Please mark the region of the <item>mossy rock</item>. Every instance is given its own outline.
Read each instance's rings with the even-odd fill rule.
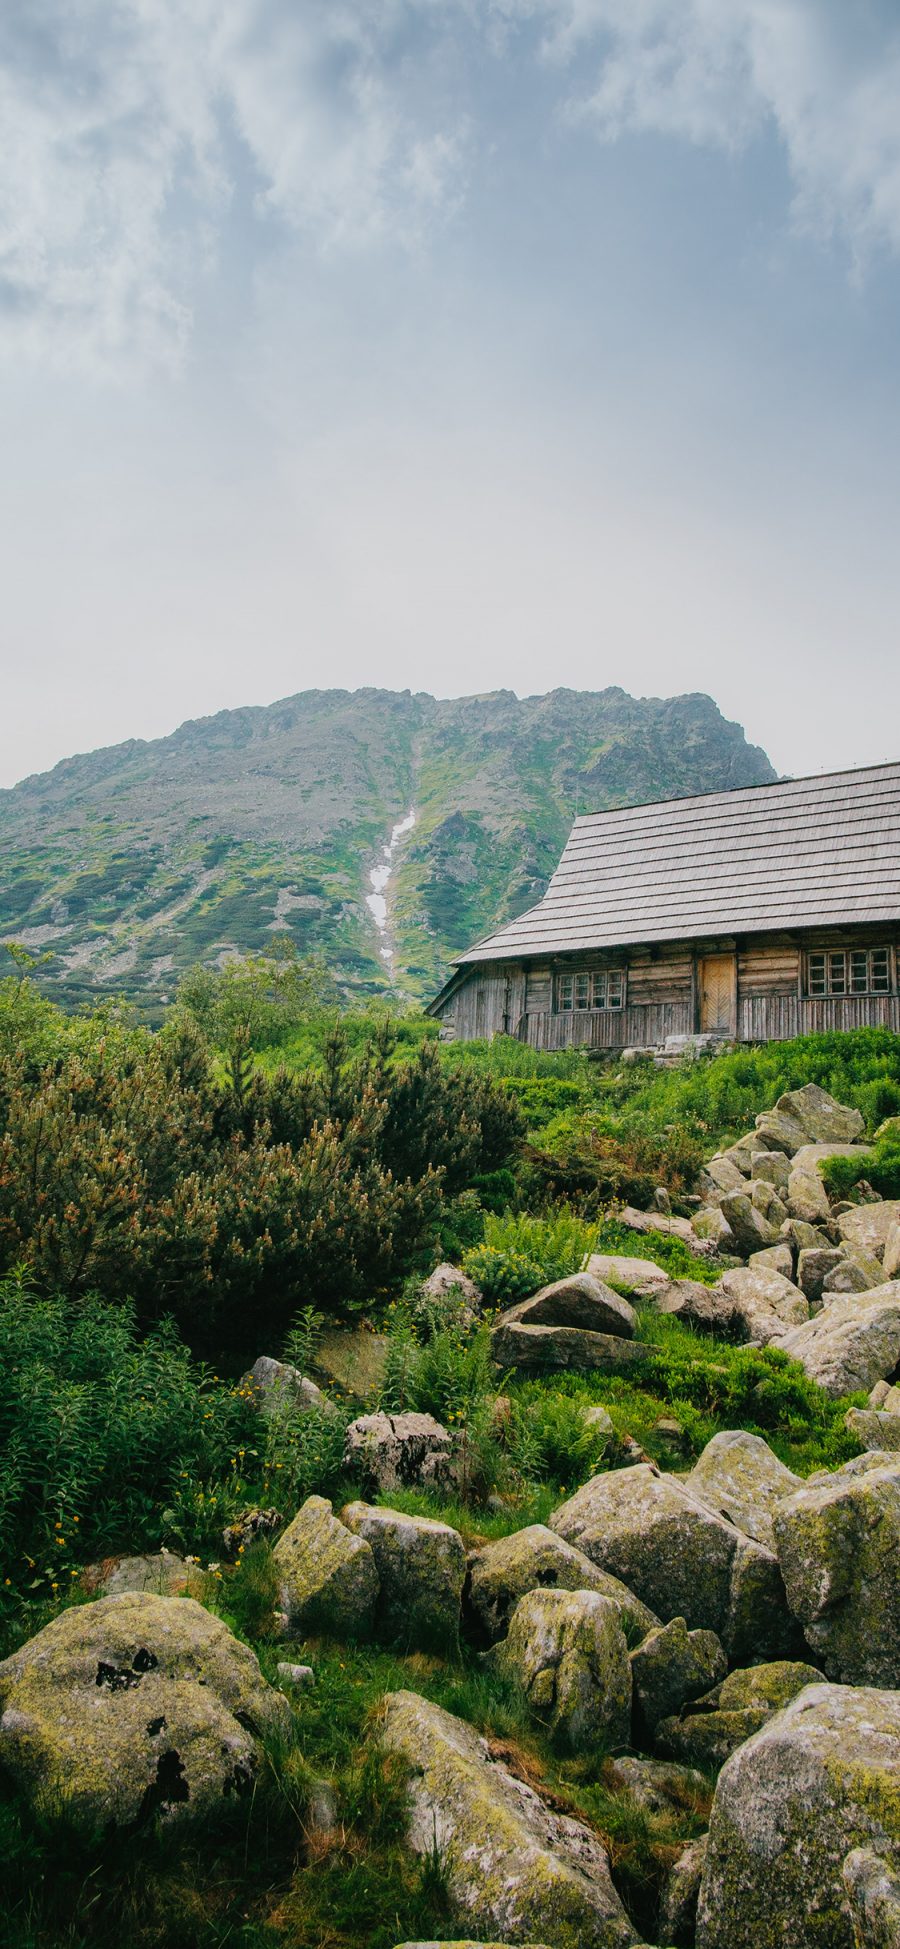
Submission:
[[[380,1635],[402,1644],[427,1649],[454,1650],[458,1644],[461,1600],[465,1573],[465,1549],[459,1533],[446,1523],[357,1500],[341,1510],[341,1523],[372,1552],[380,1584],[377,1622]]]
[[[774,1520],[778,1554],[790,1606],[801,1624],[807,1643],[830,1679],[849,1684],[868,1684],[896,1688],[900,1681],[900,1457],[874,1453],[857,1459],[869,1465],[817,1477],[780,1505]]]
[[[644,1463],[593,1477],[553,1514],[550,1526],[602,1568],[618,1577],[664,1620],[683,1616],[689,1629],[714,1630],[732,1660],[782,1655],[791,1643],[795,1628],[788,1616],[776,1557],[700,1501],[689,1485]]]
[[[483,1641],[494,1642],[505,1633],[517,1602],[532,1589],[593,1590],[611,1599],[618,1609],[629,1640],[642,1637],[658,1623],[657,1617],[621,1580],[594,1565],[584,1553],[542,1524],[535,1524],[480,1547],[469,1555],[465,1605],[473,1633]]]
[[[762,1438],[744,1431],[724,1431],[715,1435],[706,1445],[686,1480],[693,1493],[709,1507],[733,1523],[748,1536],[770,1550],[774,1550],[773,1516],[780,1503],[802,1486],[802,1479],[785,1466]]]
[[[660,1720],[680,1712],[686,1704],[706,1693],[725,1675],[728,1662],[716,1634],[705,1630],[688,1631],[684,1618],[677,1618],[651,1632],[631,1655],[636,1731],[649,1738]]]
[[[613,1885],[607,1853],[596,1833],[581,1821],[558,1812],[489,1752],[486,1741],[463,1721],[411,1692],[389,1694],[383,1706],[382,1739],[387,1749],[400,1755],[410,1769],[408,1845],[419,1856],[432,1858],[437,1850],[445,1866],[451,1915],[479,1931],[479,1939],[550,1943],[566,1949],[634,1949],[638,1940]]]
[[[843,1864],[853,1849],[870,1846],[887,1853],[900,1846],[900,1693],[818,1684],[807,1688],[730,1758],[720,1774],[714,1801],[698,1911],[697,1949],[853,1949],[853,1931],[842,1874]]]
[[[632,1680],[626,1643],[617,1607],[607,1598],[589,1590],[544,1590],[529,1591],[520,1601],[513,1614],[507,1638],[484,1655],[487,1663],[511,1677],[524,1693],[530,1706],[554,1737],[571,1750],[580,1751],[600,1745],[615,1748],[627,1742],[630,1730]]]
[[[84,1828],[136,1827],[155,1816],[168,1819],[209,1816],[252,1789],[262,1736],[287,1729],[291,1717],[286,1701],[265,1682],[255,1655],[195,1600],[128,1592],[64,1611],[0,1666],[0,1764],[33,1804],[45,1811],[63,1810]]]
[[[658,1722],[655,1741],[660,1750],[685,1763],[716,1772],[732,1754],[807,1686],[823,1682],[823,1672],[804,1662],[783,1660],[734,1671],[717,1686],[681,1711]]]
[[[379,1577],[371,1547],[335,1517],[329,1500],[311,1495],[279,1539],[273,1553],[283,1607],[291,1628],[302,1634],[320,1631],[363,1638],[371,1632],[379,1589]]]

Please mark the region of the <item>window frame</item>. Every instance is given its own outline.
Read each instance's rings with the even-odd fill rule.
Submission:
[[[597,968],[577,968],[557,972],[554,977],[554,1014],[621,1013],[627,1005],[627,967],[620,964]]]
[[[844,999],[890,995],[895,992],[892,948],[888,943],[866,948],[826,949],[828,948],[806,950],[804,970],[806,998],[815,1000]]]

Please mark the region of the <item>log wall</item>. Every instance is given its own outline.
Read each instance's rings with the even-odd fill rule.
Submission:
[[[487,962],[463,972],[461,983],[436,1010],[446,1039],[467,1040],[506,1032],[537,1048],[654,1046],[672,1035],[694,1033],[699,1027],[698,968],[704,955],[735,952],[737,972],[737,1038],[751,1042],[786,1039],[802,1034],[880,1025],[900,1031],[900,924],[892,926],[810,931],[801,935],[766,935],[642,946],[614,953],[562,955],[527,962]],[[804,954],[813,950],[886,945],[892,949],[892,992],[880,995],[810,997],[804,993]],[[626,1007],[617,1009],[554,1012],[553,1004],[554,975],[560,972],[618,965],[627,968]]]

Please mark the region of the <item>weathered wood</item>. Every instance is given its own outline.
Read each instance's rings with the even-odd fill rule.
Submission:
[[[786,781],[695,798],[613,810],[578,819],[543,901],[471,951],[472,961],[692,938],[720,931],[738,934],[897,922],[900,917],[900,763],[816,778]]]
[[[460,985],[436,1011],[454,1040],[507,1032],[540,1049],[645,1047],[662,1044],[668,1036],[694,1033],[701,1024],[692,984],[694,957],[688,946],[665,944],[654,958],[644,949],[627,962],[627,1002],[622,1009],[555,1011],[553,1005],[553,972],[546,962],[534,970],[512,963],[464,971]],[[892,929],[818,930],[808,935],[750,937],[738,945],[736,1035],[744,1041],[782,1040],[801,1034],[876,1025],[900,1031],[900,995],[897,991],[896,937]],[[811,997],[799,990],[808,951],[888,944],[895,954],[892,970],[893,994]],[[557,968],[586,965],[582,957],[556,957]],[[708,942],[698,943],[697,964],[702,966]],[[594,956],[593,965],[607,965]]]
[[[900,763],[851,772],[596,814],[576,821],[559,866],[541,903],[472,950],[432,1007],[450,1033],[465,1038],[506,1030],[539,1048],[647,1046],[706,1027],[747,1040],[783,1039],[800,1033],[875,1024],[900,1029]],[[888,988],[883,993],[811,995],[808,955],[886,948]],[[619,968],[624,1007],[560,1008],[559,976]],[[592,983],[588,993],[601,1000],[609,991]],[[724,961],[727,956],[728,996],[724,999]]]

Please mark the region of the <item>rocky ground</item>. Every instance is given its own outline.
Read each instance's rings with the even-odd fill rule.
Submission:
[[[90,1600],[62,1611],[0,1666],[0,1767],[33,1810],[64,1803],[73,1828],[137,1834],[154,1820],[173,1832],[253,1793],[268,1756],[310,1712],[337,1649],[403,1645],[403,1683],[385,1686],[365,1728],[369,1749],[400,1772],[402,1847],[441,1883],[448,1943],[620,1949],[652,1941],[663,1949],[899,1949],[900,1924],[900,1204],[858,1190],[855,1202],[831,1204],[817,1166],[824,1157],[860,1149],[862,1119],[812,1086],[783,1097],[749,1134],[707,1163],[701,1207],[688,1219],[661,1210],[622,1214],[633,1233],[675,1231],[707,1276],[673,1279],[653,1260],[607,1254],[499,1316],[491,1331],[498,1372],[638,1371],[647,1356],[639,1307],[672,1314],[725,1344],[782,1348],[830,1398],[866,1394],[846,1415],[858,1454],[838,1467],[800,1478],[757,1433],[720,1431],[690,1466],[661,1467],[633,1443],[536,1523],[474,1542],[456,1523],[410,1509],[410,1490],[451,1501],[460,1488],[459,1438],[427,1414],[374,1412],[349,1425],[345,1458],[366,1493],[341,1506],[311,1494],[268,1551],[267,1652],[259,1657],[204,1606],[205,1574],[170,1554],[100,1566],[84,1585]],[[472,1687],[500,1687],[521,1716],[522,1739],[502,1742],[435,1697],[435,1676],[458,1668]],[[262,1413],[328,1411],[327,1398],[301,1373],[264,1358],[247,1378]],[[308,1846],[337,1821],[327,1782],[304,1782]],[[665,1841],[652,1852],[653,1892],[639,1890],[621,1823]],[[431,1296],[476,1317],[480,1297],[455,1271],[438,1271]],[[231,1550],[265,1549],[266,1512],[254,1512]],[[579,1781],[602,1778],[607,1818],[576,1788]]]

